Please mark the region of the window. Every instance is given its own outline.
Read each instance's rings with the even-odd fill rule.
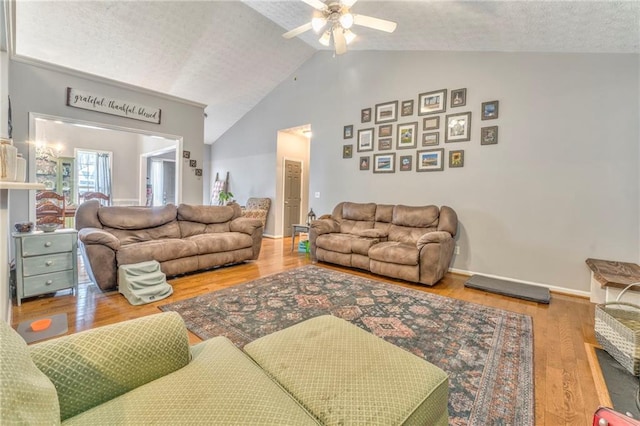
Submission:
[[[112,153],[104,151],[85,150],[77,149],[76,154],[77,186],[78,195],[87,192],[100,192],[107,195],[111,195],[111,163]]]

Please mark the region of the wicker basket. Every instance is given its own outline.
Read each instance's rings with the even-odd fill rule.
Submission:
[[[634,286],[640,286],[640,283],[635,283],[628,286],[620,293],[615,302],[609,302],[597,305],[595,311],[595,329],[596,337],[601,346],[627,370],[634,375],[640,375],[640,306],[630,303],[619,301],[623,294],[630,288]]]

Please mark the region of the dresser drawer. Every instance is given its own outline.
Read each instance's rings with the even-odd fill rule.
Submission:
[[[48,235],[37,235],[24,237],[22,243],[22,253],[23,257],[54,253],[67,252],[71,252],[74,244],[74,240],[76,237],[76,233],[66,234],[52,233]]]
[[[27,277],[47,273],[62,271],[73,268],[73,256],[71,250],[70,252],[41,256],[35,256],[23,259],[23,276]]]
[[[41,294],[53,292],[67,288],[71,288],[75,286],[74,281],[74,270],[66,270],[68,271],[57,272],[49,274],[29,277],[24,277],[24,297],[28,297]]]

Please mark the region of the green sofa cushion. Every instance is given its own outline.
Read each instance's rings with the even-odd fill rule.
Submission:
[[[40,371],[29,356],[29,350],[24,340],[4,321],[0,320],[0,425],[7,425],[18,424],[45,425],[60,424],[60,411],[55,387],[45,374]]]
[[[188,336],[183,320],[176,312],[153,315],[86,331],[37,344],[30,347],[31,357],[35,363],[49,378],[54,384],[58,393],[61,420],[67,419],[149,382],[175,371],[188,364],[190,356]]]
[[[320,316],[258,339],[246,345],[244,349],[252,358],[324,424],[331,425],[365,424],[370,426],[377,425],[447,425],[448,376],[444,371],[416,356],[373,335],[344,320],[330,316]]]
[[[274,382],[256,364],[225,337],[216,337],[192,347],[193,359],[186,367],[67,420],[63,424],[117,425],[128,424],[132,425],[155,424],[174,425],[187,424],[232,425],[318,425],[317,421],[289,395]]]

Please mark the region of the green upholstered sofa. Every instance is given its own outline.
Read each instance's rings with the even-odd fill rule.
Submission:
[[[179,314],[168,312],[94,329],[28,346],[12,328],[0,320],[0,424],[59,424],[110,425],[123,424],[296,425],[343,424],[390,425],[394,424],[447,425],[448,377],[443,371],[421,359],[343,320],[329,316],[318,317],[253,341],[242,352],[225,337],[217,337],[190,347],[185,326]]]

